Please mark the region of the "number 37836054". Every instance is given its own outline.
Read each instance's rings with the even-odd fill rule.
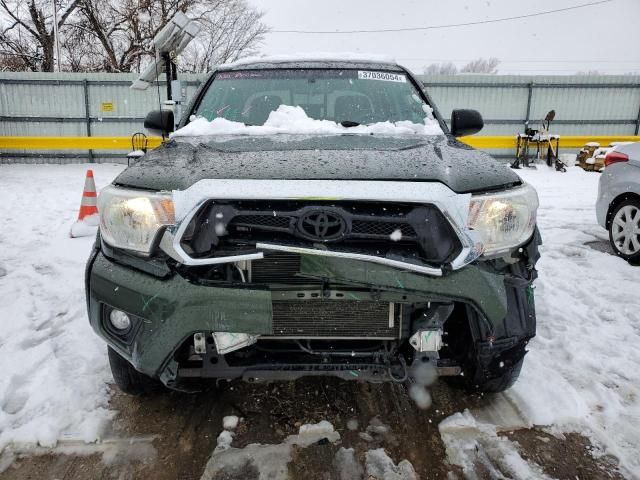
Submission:
[[[358,71],[358,78],[368,80],[375,80],[397,82],[406,82],[406,76],[402,74],[399,74],[391,72],[367,71]]]

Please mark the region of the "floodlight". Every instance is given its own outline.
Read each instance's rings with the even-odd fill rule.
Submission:
[[[168,83],[175,79],[175,69],[172,65],[171,57],[176,55],[183,51],[186,46],[197,36],[201,28],[197,22],[189,18],[180,11],[158,32],[153,41],[156,53],[156,57],[153,63],[147,67],[137,80],[134,81],[131,86],[132,89],[143,90],[147,89],[162,73],[166,73]],[[168,93],[168,97],[171,98],[169,87]]]
[[[138,90],[145,90],[162,74],[166,72],[166,66],[164,61],[159,61],[155,59],[132,84],[130,88]]]
[[[186,46],[200,31],[200,26],[195,22],[179,11],[162,29],[155,37],[153,42],[157,51],[161,53],[166,52],[173,52],[176,54],[180,53]]]

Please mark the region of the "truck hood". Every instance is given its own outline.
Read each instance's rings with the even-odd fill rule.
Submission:
[[[116,178],[115,184],[129,187],[156,190],[184,190],[203,179],[352,180],[356,181],[377,180],[441,182],[458,194],[506,188],[522,183],[520,178],[506,166],[498,163],[488,154],[473,149],[449,136],[418,136],[338,135],[309,136],[295,135],[271,135],[263,136],[190,137],[170,141],[145,155]]]

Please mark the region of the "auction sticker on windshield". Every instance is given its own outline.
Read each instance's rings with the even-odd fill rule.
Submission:
[[[390,72],[363,71],[362,71],[358,71],[358,78],[361,79],[377,80],[386,81],[399,82],[403,83],[406,82],[406,76],[402,74],[398,74]]]

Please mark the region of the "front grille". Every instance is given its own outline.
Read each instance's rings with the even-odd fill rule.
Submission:
[[[294,247],[331,250],[338,252],[374,256],[416,264],[440,265],[455,257],[461,250],[462,246],[451,226],[437,206],[428,204],[422,205],[382,202],[350,202],[274,200],[268,201],[237,200],[224,202],[210,201],[204,204],[191,221],[181,240],[181,245],[192,258],[220,257],[256,253],[258,243]]]
[[[339,337],[348,338],[393,339],[399,337],[401,318],[401,306],[384,302],[345,300],[311,299],[309,300],[289,300],[273,302],[273,335],[277,337],[316,338],[334,338]]]
[[[356,220],[352,222],[352,233],[367,235],[378,237],[391,237],[396,231],[400,231],[401,235],[398,239],[415,240],[416,236],[415,230],[407,223],[382,222],[378,221],[368,221]]]
[[[263,227],[272,228],[289,229],[290,217],[269,215],[238,215],[232,219],[231,225],[236,226],[254,227],[258,228]]]

